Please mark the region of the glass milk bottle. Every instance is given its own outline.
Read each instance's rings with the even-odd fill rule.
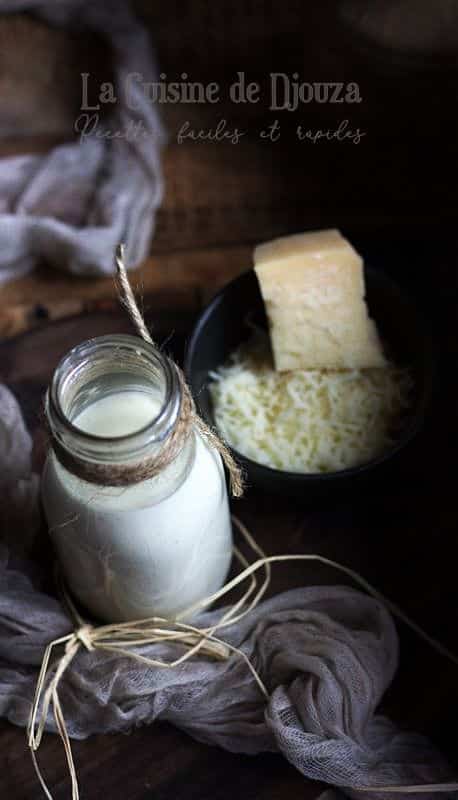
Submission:
[[[109,623],[158,616],[172,619],[199,599],[214,593],[225,581],[231,560],[232,534],[224,472],[219,454],[208,447],[194,429],[170,464],[153,477],[139,478],[143,463],[166,447],[180,415],[181,389],[176,367],[153,346],[134,336],[114,335],[89,340],[72,349],[58,365],[47,394],[46,413],[51,435],[51,444],[42,479],[42,497],[45,514],[66,583],[75,597],[95,616]]]

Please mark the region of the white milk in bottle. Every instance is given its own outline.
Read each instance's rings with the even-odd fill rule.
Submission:
[[[232,555],[232,534],[224,472],[219,454],[209,448],[195,430],[184,442],[173,459],[160,473],[138,480],[143,464],[169,442],[180,413],[181,390],[175,366],[153,346],[133,337],[120,335],[97,338],[74,348],[58,365],[48,394],[46,412],[53,440],[42,479],[43,506],[66,583],[76,599],[95,616],[109,623],[156,616],[172,619],[198,600],[215,592],[225,581]]]

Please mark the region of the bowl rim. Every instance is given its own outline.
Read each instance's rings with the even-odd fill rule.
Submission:
[[[332,481],[344,481],[350,478],[359,476],[387,462],[408,445],[422,428],[431,400],[433,391],[434,369],[433,347],[430,329],[424,316],[405,293],[400,285],[383,270],[364,263],[363,268],[365,273],[381,280],[408,305],[416,319],[418,327],[422,329],[425,353],[425,373],[430,376],[420,397],[419,405],[415,414],[403,430],[402,436],[379,455],[364,463],[336,471],[321,473],[304,473],[277,469],[255,461],[244,455],[223,438],[223,440],[245,472],[255,472],[275,482],[296,483],[307,482],[324,483]],[[186,347],[184,362],[184,373],[193,395],[200,416],[221,436],[214,422],[202,414],[199,402],[192,389],[191,368],[197,344],[203,329],[222,298],[239,283],[246,281],[255,271],[250,267],[225,284],[211,299],[200,314],[194,326]]]

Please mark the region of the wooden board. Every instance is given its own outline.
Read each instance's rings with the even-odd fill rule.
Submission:
[[[456,505],[453,498],[456,491],[455,451],[452,435],[447,443],[443,436],[443,419],[450,419],[449,434],[456,433],[456,416],[450,416],[456,401],[444,390],[453,388],[450,382],[438,396],[436,410],[425,429],[399,463],[392,476],[355,502],[329,500],[316,508],[297,501],[287,501],[249,491],[245,499],[234,503],[234,510],[250,528],[268,553],[316,552],[350,565],[403,607],[415,619],[452,648],[456,645]],[[130,735],[96,736],[74,745],[74,753],[85,800],[106,796],[115,800],[231,800],[236,795],[251,800],[277,800],[288,797],[315,798],[321,787],[306,780],[278,755],[250,757],[231,754],[197,743],[166,723],[133,731]],[[48,324],[32,333],[0,343],[0,379],[6,381],[19,399],[35,440],[35,462],[38,467],[43,457],[38,415],[43,392],[59,357],[71,346],[90,336],[117,331],[129,331],[129,324],[119,312],[99,311]],[[455,711],[458,698],[457,668],[431,651],[401,625],[401,668],[383,703],[384,710],[401,724],[430,734],[453,758],[458,754]],[[33,800],[42,797],[26,748],[25,732],[4,722],[0,724],[0,796],[13,800]],[[180,297],[169,292],[166,313],[163,294],[152,295],[148,319],[160,342],[168,337],[168,346],[180,359],[197,308],[184,307]],[[67,769],[61,746],[55,736],[45,736],[39,757],[56,800],[68,797]],[[341,577],[325,567],[297,565],[282,566],[274,570],[272,591],[313,583],[343,582]]]

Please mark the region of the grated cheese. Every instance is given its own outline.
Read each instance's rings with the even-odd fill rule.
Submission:
[[[226,441],[243,455],[261,464],[281,470],[305,473],[322,473],[341,470],[367,462],[383,452],[394,440],[394,431],[403,410],[407,407],[411,381],[407,372],[393,366],[361,370],[337,371],[303,370],[281,373],[274,371],[267,335],[258,331],[249,342],[233,353],[228,363],[211,374],[210,390],[216,426]]]

